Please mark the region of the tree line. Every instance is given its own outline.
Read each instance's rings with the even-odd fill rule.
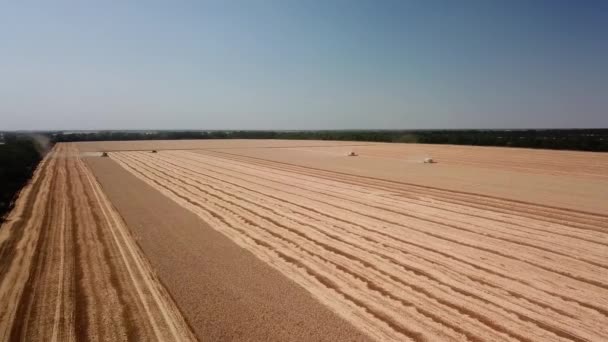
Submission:
[[[414,143],[512,147],[587,151],[608,152],[608,129],[564,129],[562,130],[328,130],[306,131],[248,131],[244,130],[226,131],[108,131],[69,133],[55,132],[47,133],[53,142],[125,140],[221,139],[290,139],[313,140],[331,140]]]
[[[40,141],[29,135],[25,135],[2,133],[3,138],[0,144],[0,222],[3,222],[7,213],[12,209],[17,194],[32,176],[38,164],[43,157],[46,149],[40,142]]]

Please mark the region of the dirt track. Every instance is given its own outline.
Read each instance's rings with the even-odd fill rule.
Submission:
[[[608,339],[608,217],[601,213],[567,210],[546,206],[345,174],[213,151],[163,151],[157,154],[146,152],[111,152],[111,157],[136,176],[201,217],[213,227],[306,289],[321,302],[372,337],[381,340],[441,340],[602,341]]]
[[[73,145],[62,144],[55,147],[38,169],[31,184],[24,190],[8,220],[0,229],[0,341],[60,341],[181,340],[192,340],[193,336],[175,305],[155,278],[154,273],[132,238],[129,231],[106,198],[92,174],[79,157],[79,153]]]

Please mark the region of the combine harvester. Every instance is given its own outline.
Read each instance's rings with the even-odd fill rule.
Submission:
[[[353,151],[350,152],[346,155],[350,157],[357,156],[357,154]]]

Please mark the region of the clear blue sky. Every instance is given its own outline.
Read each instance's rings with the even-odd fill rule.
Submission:
[[[0,8],[0,129],[282,129],[389,128],[529,128],[608,127],[608,1],[379,1],[288,1],[244,1],[84,1],[6,1]]]

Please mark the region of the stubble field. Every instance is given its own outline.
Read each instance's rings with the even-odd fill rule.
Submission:
[[[107,142],[58,145],[42,164],[31,186],[22,195],[8,223],[0,228],[2,335],[4,339],[41,340],[71,336],[160,339],[387,340],[406,341],[605,341],[608,337],[608,158],[606,154],[494,148],[310,141],[231,141],[173,141]],[[420,163],[427,156],[435,158],[438,164]],[[106,320],[121,328],[104,330]],[[109,158],[98,157],[100,151],[108,151]],[[345,156],[351,150],[360,154],[356,157]]]

